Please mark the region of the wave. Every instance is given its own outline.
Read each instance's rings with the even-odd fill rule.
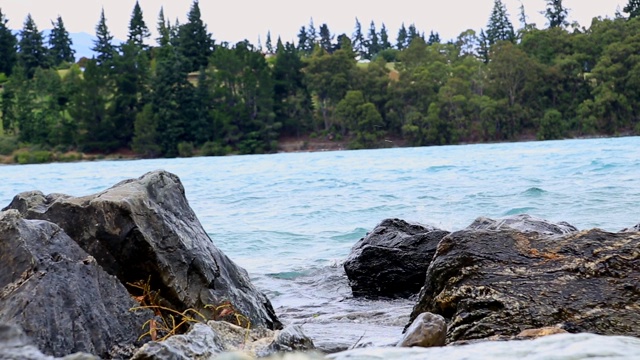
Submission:
[[[503,213],[503,216],[507,216],[523,214],[529,214],[534,211],[537,210],[535,207],[522,207],[518,208],[513,208]]]
[[[547,193],[545,190],[537,187],[532,187],[521,193],[524,195],[528,197],[539,197]]]

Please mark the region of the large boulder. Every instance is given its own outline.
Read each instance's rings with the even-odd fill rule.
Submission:
[[[281,324],[266,296],[253,286],[246,271],[237,265],[218,249],[203,228],[187,201],[184,188],[179,178],[171,173],[159,170],[148,173],[137,179],[125,180],[98,194],[79,197],[57,194],[45,195],[37,190],[18,194],[7,208],[19,210],[25,218],[46,220],[56,224],[96,260],[106,272],[117,277],[124,284],[128,284],[131,292],[138,290],[133,284],[147,283],[149,289],[159,296],[158,302],[177,311],[195,310],[208,319],[215,318],[213,307],[229,303],[236,313],[246,316],[252,325],[274,329],[281,328]]]
[[[523,232],[507,227],[496,230],[481,230],[467,229],[450,234],[442,239],[427,273],[425,285],[420,293],[418,302],[412,311],[411,320],[425,311],[443,315],[448,323],[447,342],[485,338],[495,335],[516,335],[526,329],[558,325],[571,332],[588,332],[606,335],[640,336],[640,290],[640,233],[610,233],[597,229],[560,235],[550,235],[535,231]]]
[[[0,347],[6,347],[9,342],[14,344],[11,351],[16,357],[21,353],[37,350],[24,345],[27,337],[45,354],[58,357],[81,351],[93,354],[103,358],[118,358],[130,356],[140,344],[137,340],[141,325],[153,314],[149,311],[130,312],[131,308],[138,305],[129,295],[125,287],[113,276],[108,274],[96,263],[95,259],[84,251],[55,224],[43,221],[23,219],[16,210],[0,211],[0,315],[0,323],[18,324],[25,332],[16,327],[0,326],[0,341],[4,337],[15,339],[3,341]]]
[[[417,294],[424,283],[426,271],[432,259],[439,241],[450,232],[398,219],[385,219],[370,233],[355,244],[344,264],[344,268],[347,275],[354,296],[377,297],[407,297]]]

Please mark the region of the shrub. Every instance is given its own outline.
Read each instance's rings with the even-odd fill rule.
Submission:
[[[179,157],[192,157],[194,153],[194,147],[192,143],[188,142],[182,142],[178,144],[178,153]]]
[[[17,139],[18,138],[5,136],[4,137],[0,137],[0,155],[10,155],[19,148],[19,145]]]
[[[27,152],[25,151],[16,153],[14,156],[14,161],[19,164],[37,164],[51,162],[53,159],[53,155],[51,152],[43,150],[36,151],[31,151]]]
[[[216,142],[208,141],[201,146],[200,152],[202,156],[222,156],[226,155],[226,149],[220,144]]]

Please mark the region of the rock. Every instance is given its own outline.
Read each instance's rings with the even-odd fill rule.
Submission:
[[[415,346],[424,347],[445,346],[447,331],[447,326],[443,317],[442,316],[426,312],[417,316],[413,322],[407,329],[402,339],[397,346],[402,347],[411,347]]]
[[[535,232],[547,235],[564,235],[579,231],[576,227],[565,222],[554,223],[526,214],[517,215],[496,220],[484,217],[479,217],[470,225],[465,229],[470,230],[498,230],[511,229],[523,232]]]
[[[108,274],[96,263],[95,259],[84,251],[55,224],[44,221],[23,219],[16,210],[0,211],[0,312],[0,323],[10,323],[20,326],[38,349],[48,355],[59,357],[82,351],[106,358],[130,356],[135,348],[141,344],[137,342],[141,325],[152,315],[150,311],[131,312],[130,308],[138,305],[129,295],[125,287],[113,276]],[[11,335],[18,344],[22,344],[22,335],[15,335],[15,330],[4,328],[3,336]]]
[[[182,183],[176,175],[161,170],[148,173],[137,179],[125,180],[104,191],[93,195],[78,197],[57,194],[45,195],[37,191],[22,193],[15,196],[8,208],[19,210],[25,218],[47,220],[58,225],[87,252],[95,258],[98,264],[110,274],[114,275],[125,285],[149,280],[150,288],[158,294],[163,305],[181,311],[192,308],[210,319],[215,317],[212,309],[206,305],[216,306],[228,302],[234,307],[236,312],[246,316],[253,326],[263,326],[273,329],[281,328],[281,324],[276,315],[269,300],[253,286],[246,271],[238,266],[216,247],[203,228],[188,203]]]
[[[407,297],[417,294],[424,283],[426,271],[429,266],[438,243],[449,232],[408,222],[398,219],[386,219],[374,228],[372,232],[355,244],[344,264],[344,268],[347,275],[354,296],[377,297]]]
[[[520,332],[515,338],[537,338],[551,335],[568,333],[568,331],[556,326],[551,326],[535,329],[527,329]]]
[[[626,228],[620,231],[621,232],[640,232],[640,223],[632,227],[628,228]]]
[[[426,282],[411,315],[412,320],[424,311],[442,315],[448,322],[447,342],[485,338],[495,335],[513,336],[528,328],[537,328],[562,323],[573,332],[588,332],[606,335],[640,336],[640,314],[640,233],[610,233],[597,229],[558,236],[544,235],[538,232],[522,232],[508,228],[500,230],[466,230],[455,232],[442,239],[427,274]]]
[[[291,326],[280,331],[261,328],[257,329],[248,329],[222,321],[210,321],[206,324],[196,323],[186,334],[172,336],[163,341],[153,341],[146,344],[135,354],[132,360],[192,359],[217,359],[225,353],[224,357],[233,358],[246,358],[265,357],[279,352],[308,351],[314,349],[313,343],[302,331],[298,326]]]
[[[132,358],[132,360],[151,360],[174,359],[214,359],[219,353],[223,352],[225,347],[220,338],[209,325],[196,322],[187,334],[170,336],[166,341],[151,341],[138,350]]]

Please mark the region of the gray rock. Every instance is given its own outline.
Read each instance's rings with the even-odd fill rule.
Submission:
[[[365,237],[356,243],[344,264],[344,268],[347,275],[354,296],[377,297],[409,297],[418,293],[424,283],[426,271],[432,259],[439,241],[450,232],[397,219],[385,219],[378,225]]]
[[[579,231],[578,229],[572,225],[566,222],[553,223],[527,214],[520,214],[518,215],[512,216],[496,220],[484,217],[479,217],[470,225],[465,230],[500,230],[511,229],[523,232],[535,232],[546,235],[564,235]]]
[[[269,300],[253,286],[246,271],[238,266],[216,247],[203,228],[188,203],[182,183],[176,175],[163,171],[154,171],[135,179],[126,180],[100,193],[82,197],[75,197],[58,194],[44,195],[37,191],[23,193],[16,196],[8,207],[19,210],[25,218],[47,220],[58,225],[87,252],[95,258],[98,264],[110,274],[114,275],[124,284],[150,280],[150,285],[161,297],[162,304],[177,310],[194,309],[210,320],[216,316],[208,305],[218,305],[229,301],[238,312],[249,318],[253,326],[264,326],[274,329],[281,328],[281,324],[276,315]]]
[[[626,228],[620,231],[621,232],[640,232],[640,223],[632,227],[628,228]]]
[[[417,316],[413,322],[407,329],[402,339],[398,344],[399,347],[412,347],[416,346],[421,347],[425,347],[444,346],[446,342],[447,326],[443,317],[439,315],[426,312]]]
[[[154,341],[148,343],[138,350],[132,358],[132,360],[157,360],[184,359],[207,360],[216,358],[218,354],[224,351],[225,347],[220,338],[209,325],[196,322],[187,334],[170,336],[167,340],[158,342]]]
[[[273,342],[269,346],[268,351],[269,353],[284,352],[307,351],[316,349],[313,342],[307,335],[305,335],[301,327],[297,325],[290,325],[279,331]]]
[[[442,239],[427,274],[427,279],[411,316],[412,320],[424,311],[442,315],[448,322],[447,342],[487,338],[494,335],[514,336],[526,329],[558,325],[570,332],[587,332],[608,335],[640,336],[640,311],[640,233],[611,233],[596,229],[557,236],[542,235],[538,232],[522,232],[508,228],[501,230],[466,230],[455,232]]]
[[[38,349],[48,355],[59,357],[82,351],[106,358],[131,355],[135,347],[141,345],[137,340],[141,326],[152,313],[148,311],[132,312],[128,310],[138,304],[129,296],[126,289],[115,277],[108,274],[99,267],[94,258],[83,250],[56,225],[45,221],[23,219],[16,210],[0,211],[0,312],[0,323],[10,323],[20,326]],[[12,333],[17,330],[5,329],[4,336],[12,336],[19,345],[24,339]]]

